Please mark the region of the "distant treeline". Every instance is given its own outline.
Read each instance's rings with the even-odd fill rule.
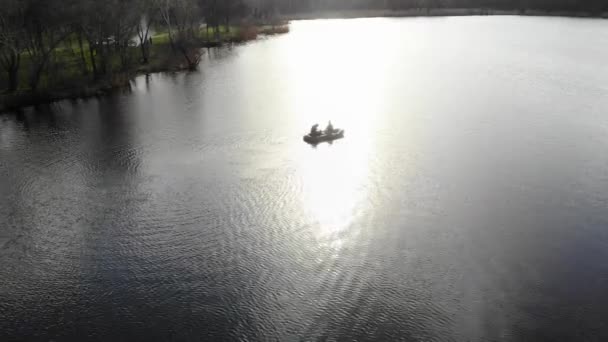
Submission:
[[[382,9],[400,10],[434,8],[459,8],[509,10],[538,10],[552,12],[568,12],[577,13],[581,12],[600,13],[608,10],[608,0],[270,0],[282,13],[295,13],[299,12],[349,10]],[[249,0],[250,3],[258,4],[268,0]]]

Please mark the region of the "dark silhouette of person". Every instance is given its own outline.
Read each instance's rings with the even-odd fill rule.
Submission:
[[[330,119],[330,122],[329,120],[328,124],[326,128],[326,133],[329,134],[333,133],[334,129]]]

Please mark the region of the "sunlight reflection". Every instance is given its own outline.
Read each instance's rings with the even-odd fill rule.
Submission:
[[[322,145],[304,152],[297,158],[301,161],[300,170],[303,188],[302,199],[304,209],[316,227],[313,233],[320,244],[335,250],[339,250],[343,243],[343,238],[351,236],[351,232],[345,231],[359,212],[361,202],[365,197],[367,187],[368,169],[368,144],[341,145],[337,142],[333,145]]]
[[[284,52],[290,87],[289,91],[293,104],[294,124],[307,130],[313,123],[320,123],[322,128],[331,119],[335,126],[346,129],[346,138],[331,144],[323,144],[313,148],[303,148],[298,156],[300,177],[303,185],[302,203],[315,228],[314,234],[320,245],[332,250],[337,254],[342,248],[347,239],[351,239],[358,234],[350,229],[351,224],[366,206],[371,176],[371,166],[377,121],[385,105],[383,101],[390,67],[388,63],[380,64],[375,68],[360,68],[368,63],[375,49],[358,48],[362,41],[373,41],[377,44],[388,44],[378,32],[374,32],[375,25],[367,26],[357,25],[356,21],[352,21],[352,25],[334,25],[330,19],[325,25],[316,26],[322,33],[309,29],[300,31],[295,26],[292,35],[292,42]],[[350,51],[360,51],[354,56]]]
[[[374,49],[359,48],[362,41],[373,40],[377,44],[389,44],[383,38],[380,32],[375,32],[376,25],[366,26],[358,25],[354,19],[350,25],[335,25],[331,19],[312,30],[308,29],[300,31],[295,24],[292,39],[284,51],[284,59],[288,64],[286,70],[290,79],[290,93],[298,125],[309,125],[318,121],[323,124],[330,119],[337,125],[345,126],[348,132],[361,128],[365,129],[364,123],[381,111],[384,89],[387,83],[385,78],[390,74],[388,63],[380,64],[373,68],[361,68],[371,60],[377,59]],[[354,55],[350,52],[359,51]]]

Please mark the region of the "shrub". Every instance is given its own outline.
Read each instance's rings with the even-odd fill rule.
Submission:
[[[253,26],[244,26],[239,29],[237,36],[236,34],[236,40],[241,41],[247,41],[256,39],[258,35],[258,31],[257,27]]]
[[[286,25],[267,27],[263,29],[262,34],[268,35],[283,34],[290,32],[290,30],[289,25],[284,24]]]

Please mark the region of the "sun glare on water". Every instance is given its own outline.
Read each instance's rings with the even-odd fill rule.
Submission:
[[[344,243],[357,233],[351,229],[351,224],[366,206],[371,180],[371,167],[375,138],[373,133],[378,125],[379,112],[383,110],[383,97],[387,65],[379,65],[377,71],[358,67],[368,59],[373,50],[360,49],[361,54],[351,55],[344,52],[354,50],[341,45],[359,44],[361,39],[375,37],[373,30],[362,30],[360,25],[335,27],[328,20],[327,27],[319,27],[324,33],[306,31],[301,33],[296,27],[292,33],[294,43],[286,53],[289,61],[288,76],[292,85],[290,97],[296,100],[294,104],[294,120],[299,127],[309,128],[313,123],[319,123],[322,129],[330,119],[335,126],[346,130],[346,137],[331,144],[321,144],[315,147],[302,148],[297,157],[299,164],[298,171],[303,185],[302,198],[303,208],[309,217],[314,234],[320,246],[334,250],[338,253]]]

